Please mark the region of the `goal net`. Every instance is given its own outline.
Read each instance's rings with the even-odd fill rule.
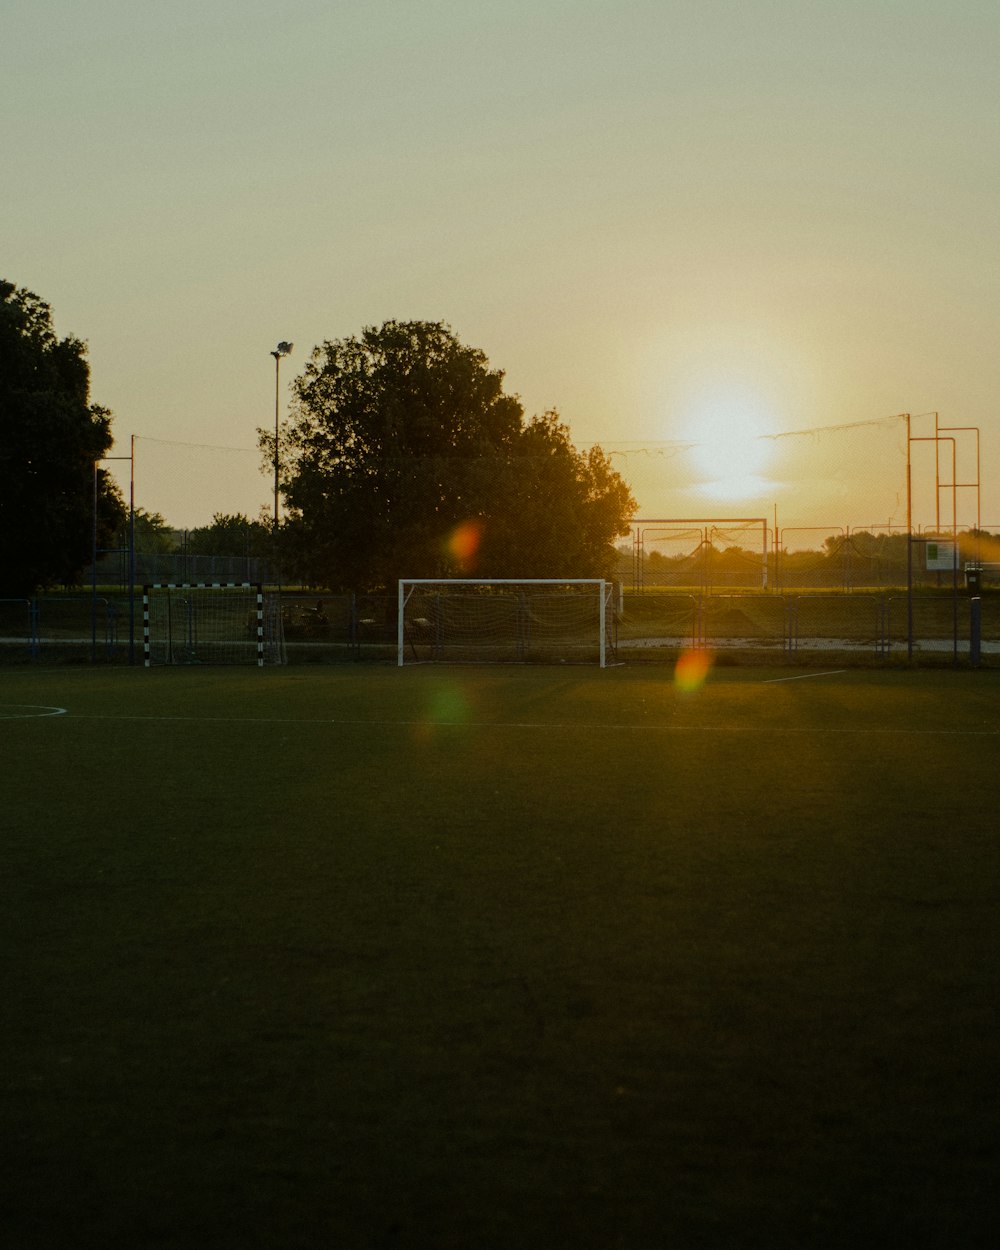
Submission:
[[[603,667],[614,661],[616,637],[615,584],[601,579],[543,580],[401,579],[398,584],[398,665],[426,662],[532,663],[590,663]]]
[[[765,518],[699,518],[678,520],[633,520],[634,580],[636,588],[695,587],[705,590],[718,589],[745,590],[768,589],[768,524]]]
[[[143,638],[145,666],[170,664],[255,665],[262,667],[264,663],[264,607],[262,586],[249,583],[215,584],[171,584],[147,584],[143,590]]]

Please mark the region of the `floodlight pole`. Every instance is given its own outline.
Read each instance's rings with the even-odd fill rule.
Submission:
[[[275,360],[275,413],[274,436],[274,456],[273,460],[274,480],[273,528],[276,536],[279,523],[279,470],[280,466],[279,449],[280,395],[280,359],[290,354],[293,348],[293,344],[282,340],[271,353]]]

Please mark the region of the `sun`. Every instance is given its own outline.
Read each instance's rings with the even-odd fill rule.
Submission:
[[[720,500],[750,499],[768,491],[769,481],[767,475],[773,456],[771,440],[766,437],[768,432],[766,418],[747,402],[718,400],[701,408],[688,424],[691,447],[691,466],[696,478],[695,485],[699,493]]]

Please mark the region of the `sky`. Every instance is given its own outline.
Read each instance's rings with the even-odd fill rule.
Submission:
[[[113,410],[117,456],[136,445],[136,502],[180,527],[206,524],[214,511],[255,513],[272,498],[255,449],[257,427],[274,427],[276,342],[296,344],[278,379],[279,403],[315,345],[391,319],[446,321],[463,342],[482,350],[530,415],[557,408],[578,448],[600,443],[650,518],[768,517],[787,528],[904,525],[906,426],[895,415],[910,412],[916,524],[979,522],[1000,532],[1000,355],[1000,158],[1000,9],[995,0],[372,0],[164,0],[153,6],[126,0],[0,0],[0,274],[50,303],[57,332],[88,341],[93,400]]]

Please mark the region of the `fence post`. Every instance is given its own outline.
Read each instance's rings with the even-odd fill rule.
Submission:
[[[38,630],[39,622],[39,603],[37,597],[28,601],[29,629],[29,651],[32,661],[37,662],[40,657],[40,643]]]

